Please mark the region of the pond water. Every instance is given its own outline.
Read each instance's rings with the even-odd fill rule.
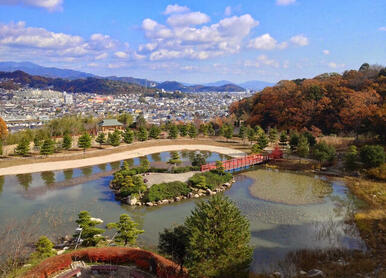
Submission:
[[[363,249],[364,245],[355,228],[344,222],[346,214],[354,208],[353,199],[342,184],[334,181],[330,182],[321,177],[295,174],[295,181],[289,182],[285,172],[259,169],[235,176],[237,182],[224,194],[234,201],[251,222],[251,244],[254,249],[254,259],[250,269],[254,272],[266,270],[285,257],[288,252],[303,248],[322,248],[337,247]],[[0,177],[0,228],[11,221],[38,223],[39,233],[48,235],[52,238],[74,232],[77,215],[81,210],[87,210],[95,217],[102,218],[105,224],[118,220],[121,213],[128,213],[145,231],[138,240],[139,245],[154,249],[157,244],[159,232],[174,225],[182,224],[195,205],[196,199],[159,207],[130,207],[115,200],[114,195],[109,186],[112,171],[118,169],[122,161],[78,169]],[[251,195],[251,189],[278,183],[290,187],[298,186],[294,193],[305,187],[307,193],[302,198],[309,198],[314,201],[301,204],[292,204],[274,195],[275,187],[262,198],[254,197],[259,195]],[[165,152],[146,156],[152,163],[158,165],[170,159],[170,153]],[[204,152],[208,155],[207,161],[224,160],[225,156],[214,153]],[[183,163],[188,164],[194,152],[180,152]],[[141,159],[128,160],[133,165],[138,165]],[[330,190],[319,191],[321,182]],[[313,184],[319,188],[312,191]],[[277,194],[284,194],[281,189]]]

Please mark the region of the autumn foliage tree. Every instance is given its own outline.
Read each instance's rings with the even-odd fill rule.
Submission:
[[[0,117],[0,140],[4,140],[8,134],[8,129],[6,124],[4,120]]]
[[[278,82],[275,86],[266,88],[248,99],[244,99],[231,105],[230,112],[236,116],[247,115],[246,120],[249,125],[254,126],[259,125],[266,129],[275,125],[279,130],[301,130],[306,127],[309,131],[319,129],[325,134],[336,133],[357,133],[373,132],[384,138],[386,137],[386,115],[384,101],[386,94],[386,77],[381,73],[382,67],[364,65],[359,71],[353,70],[347,71],[342,74],[333,73],[320,75],[310,79],[287,80]]]

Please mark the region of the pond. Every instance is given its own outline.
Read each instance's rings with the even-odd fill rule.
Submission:
[[[346,214],[355,209],[354,200],[341,183],[320,177],[289,173],[275,170],[259,169],[237,175],[232,188],[224,193],[238,206],[251,222],[251,244],[254,249],[254,259],[250,269],[255,272],[269,269],[289,252],[304,248],[322,248],[337,247],[361,249],[365,248],[355,228],[344,222]],[[116,201],[109,187],[113,171],[120,168],[122,161],[77,169],[0,177],[0,227],[11,221],[38,223],[38,232],[54,238],[67,234],[71,235],[76,227],[75,221],[80,210],[87,210],[95,217],[102,218],[105,224],[118,220],[121,213],[129,213],[145,232],[138,240],[138,244],[152,249],[157,246],[159,233],[166,228],[183,223],[194,207],[197,200],[190,200],[158,207],[131,207]],[[170,159],[170,153],[165,152],[146,156],[153,164],[159,165]],[[214,153],[205,152],[208,157],[207,161],[224,160],[225,156]],[[180,152],[183,163],[188,164],[194,152]],[[139,157],[128,162],[133,165],[138,165],[140,161]]]

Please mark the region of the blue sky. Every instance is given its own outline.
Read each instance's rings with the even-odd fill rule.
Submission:
[[[122,0],[103,1],[95,0],[0,0],[0,61],[31,61],[41,65],[75,69],[105,76],[112,75],[141,77],[159,81],[172,80],[194,83],[202,83],[225,79],[235,82],[259,80],[276,82],[283,79],[310,77],[326,72],[342,72],[347,69],[357,68],[364,62],[386,65],[386,0],[297,0],[181,1],[147,0],[142,1]]]

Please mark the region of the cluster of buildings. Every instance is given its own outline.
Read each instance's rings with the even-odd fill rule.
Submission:
[[[6,121],[8,126],[11,131],[27,128],[33,128],[41,126],[45,122],[52,119],[74,114],[91,115],[98,117],[105,117],[108,115],[125,112],[133,114],[134,116],[142,114],[149,123],[159,123],[170,120],[183,121],[189,121],[197,118],[205,121],[215,117],[222,117],[228,115],[228,108],[231,103],[252,95],[246,92],[229,93],[225,92],[217,93],[190,93],[176,96],[172,93],[152,96],[145,96],[140,92],[134,94],[118,95],[99,95],[91,93],[78,93],[72,94],[64,92],[26,88],[18,90],[0,90],[0,116]]]

